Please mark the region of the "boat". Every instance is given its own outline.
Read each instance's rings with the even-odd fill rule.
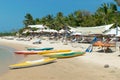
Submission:
[[[67,52],[55,53],[47,54],[43,54],[43,56],[53,58],[69,58],[83,55],[84,53],[85,55],[85,52],[77,51],[70,51],[72,52]]]
[[[24,68],[36,66],[47,64],[55,61],[57,59],[55,58],[43,58],[43,59],[31,61],[27,61],[15,64],[8,66],[11,70],[12,69]]]
[[[47,50],[51,50],[55,48],[49,47],[47,48],[27,48],[28,51],[36,51]]]
[[[13,53],[20,54],[29,55],[34,54],[36,54],[41,51],[16,51]]]
[[[28,55],[37,54],[44,54],[49,53],[62,52],[70,52],[72,50],[45,50],[43,51],[16,51],[13,53],[20,54]]]
[[[54,53],[65,52],[70,52],[72,50],[67,49],[69,50],[66,49],[64,50],[50,50],[38,52],[38,54],[41,54],[39,55],[44,54]]]

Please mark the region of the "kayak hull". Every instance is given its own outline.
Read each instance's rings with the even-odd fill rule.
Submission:
[[[57,53],[47,54],[43,54],[43,56],[53,58],[69,58],[73,57],[80,56],[86,53],[84,52],[76,52],[73,51],[69,52],[65,52]]]
[[[13,69],[24,68],[36,66],[46,64],[53,62],[57,59],[55,58],[45,58],[43,59],[31,61],[27,61],[15,64],[9,66],[10,69]]]
[[[52,53],[65,52],[70,52],[72,50],[49,50],[47,51],[42,51],[37,54],[41,54],[39,55],[43,54],[47,54]]]
[[[70,52],[72,50],[46,50],[48,51],[44,50],[46,51],[15,51],[16,54],[22,54],[26,55],[37,54],[41,54],[39,55],[44,54],[52,53],[61,52]]]
[[[50,47],[52,48],[27,48],[28,51],[37,51],[48,50],[53,50],[55,48]]]

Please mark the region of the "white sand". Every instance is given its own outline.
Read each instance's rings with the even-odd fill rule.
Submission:
[[[55,63],[46,65],[33,67],[20,69],[12,70],[10,70],[6,73],[0,76],[0,80],[108,80],[119,80],[120,78],[120,57],[117,56],[120,54],[119,51],[111,53],[107,53],[101,52],[103,53],[95,52],[99,49],[95,49],[92,53],[87,53],[83,56],[76,57],[72,58],[64,59],[58,59]],[[90,44],[84,44],[80,43],[73,46],[77,46],[73,48],[69,42],[68,45],[62,45],[64,44],[59,41],[56,41],[42,40],[42,44],[32,44],[33,41],[22,41],[10,40],[0,39],[0,45],[3,45],[12,47],[17,49],[18,50],[25,50],[27,46],[28,47],[53,47],[56,49],[65,49],[80,50],[84,51],[89,45]],[[30,55],[26,57],[25,58],[25,59],[21,61],[31,60],[35,60],[40,58],[43,56],[37,55]],[[104,65],[107,64],[109,65],[109,68],[104,68]]]

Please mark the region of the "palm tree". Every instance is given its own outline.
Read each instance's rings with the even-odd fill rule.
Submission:
[[[41,22],[39,18],[36,18],[35,20],[35,24],[41,24]]]
[[[53,28],[53,16],[49,14],[49,15],[46,16],[45,19],[46,20],[45,25],[49,27],[49,28]]]
[[[120,0],[113,0],[117,2],[118,6],[120,6]]]
[[[77,22],[75,20],[74,13],[73,15],[72,13],[67,16],[69,17],[66,17],[67,21],[67,23],[68,25],[73,27],[77,25]]]
[[[62,28],[66,26],[65,17],[64,17],[62,12],[58,12],[54,20],[54,23],[55,27],[60,27],[58,29]]]
[[[80,22],[82,21],[82,16],[83,18],[82,12],[79,10],[78,10],[74,12],[74,16],[77,24],[75,25],[80,26]]]
[[[36,24],[35,23],[31,14],[29,13],[27,13],[25,17],[25,20],[23,22],[26,28],[29,24],[30,25]]]
[[[103,20],[105,23],[106,24],[110,23],[109,22],[109,18],[112,18],[108,16],[110,16],[116,12],[117,10],[117,6],[116,5],[112,3],[108,4],[104,3],[103,5],[102,3],[102,6],[98,8],[95,14],[100,15],[98,16],[102,16],[100,17],[104,19]]]
[[[111,13],[113,13],[117,11],[118,9],[117,10],[117,5],[112,3],[111,2],[110,7]]]

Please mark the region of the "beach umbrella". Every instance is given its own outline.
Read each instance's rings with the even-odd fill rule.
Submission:
[[[28,25],[28,27],[32,28],[36,28],[43,29],[46,27],[42,25]]]
[[[70,34],[72,35],[82,35],[82,33],[76,32],[74,33]]]
[[[120,35],[120,28],[119,27],[115,27],[117,28],[112,29],[104,34],[108,35],[116,35],[116,36]]]
[[[50,29],[49,32],[57,33],[59,31],[52,29]]]
[[[63,29],[59,30],[59,33],[65,33],[65,31],[66,30]]]

